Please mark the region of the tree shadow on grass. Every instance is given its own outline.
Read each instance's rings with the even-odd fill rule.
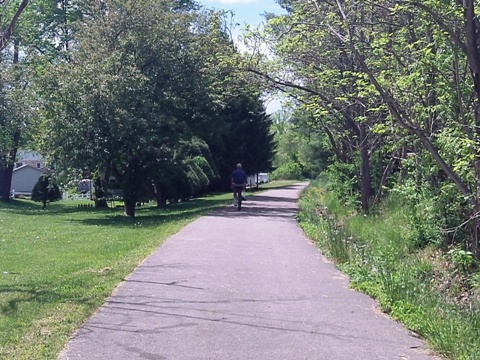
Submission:
[[[0,213],[4,211],[12,214],[42,216],[58,216],[58,215],[82,213],[96,215],[103,215],[107,214],[109,218],[124,217],[127,224],[130,219],[124,216],[124,211],[123,206],[103,208],[87,207],[89,205],[93,205],[93,202],[79,204],[62,202],[48,204],[45,210],[42,209],[42,204],[27,200],[18,200],[14,199],[7,203],[0,202]],[[165,215],[173,212],[174,213],[181,211],[188,211],[202,207],[207,211],[225,205],[226,201],[217,199],[218,194],[212,194],[204,197],[193,199],[189,201],[171,204],[164,208],[159,208],[152,204],[147,204],[136,208],[136,215],[140,218],[145,213]]]
[[[202,198],[191,201],[171,205],[165,208],[147,207],[149,208],[137,208],[135,218],[130,218],[123,215],[123,210],[97,218],[75,219],[69,219],[64,221],[71,222],[75,222],[91,226],[134,227],[157,227],[161,224],[176,222],[191,219],[205,215],[226,205],[226,200],[206,199]]]
[[[132,218],[125,217],[122,209],[116,212],[99,218],[73,219],[65,220],[71,222],[78,222],[86,225],[97,226],[126,227],[156,227],[161,224],[193,219],[204,215],[225,217],[240,216],[244,217],[257,216],[276,218],[295,217],[297,210],[294,204],[298,203],[296,198],[270,196],[258,195],[248,196],[242,211],[239,213],[231,204],[231,199],[227,200],[217,198],[213,195],[204,197],[181,203],[168,205],[166,208],[158,208],[149,206],[144,208],[140,207],[136,209],[136,217]],[[298,189],[298,186],[292,185],[292,189]]]
[[[71,294],[63,294],[54,290],[45,288],[40,289],[36,286],[32,284],[17,284],[13,285],[0,285],[0,300],[3,294],[9,299],[0,304],[0,314],[7,316],[12,316],[18,311],[20,306],[25,303],[48,304],[63,302],[73,302],[79,304],[92,304],[92,299],[85,296],[83,297],[78,297]]]
[[[95,208],[93,201],[81,202],[83,203],[75,202],[61,201],[48,204],[45,210],[42,209],[42,204],[31,200],[21,199],[12,199],[8,202],[0,202],[0,213],[3,211],[10,213],[28,216],[28,215],[41,216],[55,216],[62,214],[90,213],[95,215],[102,214],[109,214],[109,218],[113,219],[119,216],[123,217],[123,207]],[[139,218],[145,212],[151,212],[160,213],[162,217],[171,212],[179,212],[178,208],[182,208],[186,211],[204,206],[206,212],[226,205],[231,200],[219,200],[218,196],[226,193],[212,193],[204,195],[200,198],[195,198],[190,201],[174,204],[170,204],[165,208],[158,208],[152,205],[147,205],[143,207],[138,207],[136,211]],[[289,185],[271,186],[247,191],[247,195],[262,196],[255,194],[260,194],[266,191],[278,189],[298,189],[300,184],[291,184]],[[124,218],[124,223],[129,224],[133,219]],[[278,198],[279,201],[290,201],[283,198]],[[268,197],[268,200],[276,200],[272,197]],[[91,204],[93,207],[86,207]]]
[[[15,214],[27,216],[31,215],[38,216],[56,216],[60,214],[78,213],[82,212],[95,213],[104,213],[110,211],[118,211],[118,209],[108,208],[96,208],[93,206],[93,202],[85,203],[74,203],[69,204],[66,202],[58,202],[48,204],[46,209],[42,209],[42,203],[25,200],[12,200],[8,203],[0,202],[0,213],[4,211],[11,214]],[[91,204],[91,208],[87,206]]]

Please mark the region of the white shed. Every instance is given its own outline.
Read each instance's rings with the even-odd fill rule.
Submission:
[[[19,195],[31,196],[32,191],[40,176],[46,173],[44,170],[35,168],[29,165],[25,164],[13,170],[11,188],[12,193],[16,196]]]
[[[249,175],[247,179],[247,185],[251,187],[253,187],[257,185],[257,176],[258,178],[258,183],[261,184],[268,183],[269,181],[269,174],[267,173],[259,173],[257,174]]]

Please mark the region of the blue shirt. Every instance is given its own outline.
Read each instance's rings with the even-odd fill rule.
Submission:
[[[242,170],[241,169],[237,169],[233,171],[231,176],[233,184],[244,185],[247,181],[247,177],[246,173]]]

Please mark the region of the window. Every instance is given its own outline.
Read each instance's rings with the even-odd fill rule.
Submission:
[[[39,169],[41,169],[41,163],[39,162],[36,163],[36,168]]]
[[[22,162],[19,162],[15,163],[15,168],[21,167],[23,164]]]

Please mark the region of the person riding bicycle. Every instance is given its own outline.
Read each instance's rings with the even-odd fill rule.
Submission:
[[[237,199],[236,194],[238,194],[238,196],[242,196],[242,191],[244,191],[246,187],[247,180],[247,176],[245,172],[242,170],[242,166],[241,163],[238,163],[235,170],[232,172],[231,179],[231,185],[233,192],[234,200],[234,204],[236,207],[237,203]]]

